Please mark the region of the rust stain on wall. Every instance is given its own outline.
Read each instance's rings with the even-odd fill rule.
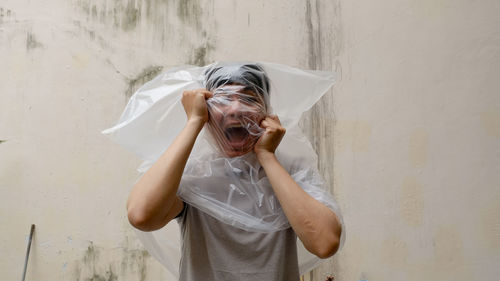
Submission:
[[[480,115],[481,124],[483,128],[487,135],[498,138],[500,138],[500,114],[499,112],[491,111],[485,111],[487,112],[482,112]]]
[[[428,133],[424,129],[420,128],[413,131],[410,136],[409,145],[409,155],[410,163],[415,167],[421,167],[425,166],[427,162],[428,150]]]
[[[464,264],[463,247],[463,242],[456,228],[451,225],[442,225],[438,227],[436,233],[435,231],[434,242],[435,247],[434,250],[435,264],[441,267],[446,270],[453,270],[459,268],[463,268]]]
[[[401,188],[400,201],[400,214],[404,221],[406,222],[411,226],[417,227],[422,225],[423,217],[424,206],[423,191],[423,187],[417,179],[410,176],[405,178]]]
[[[485,244],[484,247],[490,250],[494,250],[498,252],[500,249],[500,205],[497,200],[492,199],[494,198],[498,198],[498,196],[492,196],[491,202],[482,207],[480,214],[481,230],[481,234],[484,239],[482,242]]]
[[[339,153],[350,149],[351,151],[356,152],[360,152],[367,151],[369,148],[372,132],[372,125],[367,122],[358,120],[337,120],[335,125],[336,143]]]
[[[396,237],[389,237],[380,243],[381,248],[380,249],[381,257],[384,261],[380,264],[389,264],[393,266],[402,266],[406,265],[409,254],[407,243]]]

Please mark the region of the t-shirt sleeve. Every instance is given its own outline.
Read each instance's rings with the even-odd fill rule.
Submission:
[[[175,218],[176,219],[182,218],[186,212],[187,207],[187,203],[183,202],[183,207],[181,211],[179,213]]]

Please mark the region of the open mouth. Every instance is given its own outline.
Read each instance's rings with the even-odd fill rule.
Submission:
[[[224,133],[229,145],[235,150],[241,150],[245,148],[246,148],[250,139],[250,135],[247,129],[239,124],[235,125],[231,125],[225,128]]]

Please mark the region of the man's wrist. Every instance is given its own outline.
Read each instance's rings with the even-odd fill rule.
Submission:
[[[187,127],[193,127],[197,129],[197,131],[201,131],[206,121],[201,118],[197,118],[195,117],[193,118],[188,119],[186,126]]]
[[[275,153],[274,152],[266,151],[261,151],[258,153],[256,153],[256,155],[258,159],[261,164],[268,162],[270,160],[276,159]]]

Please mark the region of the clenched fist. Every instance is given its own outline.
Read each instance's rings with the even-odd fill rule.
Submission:
[[[269,152],[270,153],[274,153],[284,135],[285,135],[286,129],[282,127],[279,119],[276,115],[269,115],[261,122],[260,126],[266,130],[264,132],[255,145],[254,150],[257,156],[260,154]]]
[[[193,121],[200,122],[203,124],[208,121],[208,112],[206,100],[214,95],[211,92],[205,89],[197,89],[195,90],[187,90],[183,92],[182,103],[188,119],[188,121]]]

